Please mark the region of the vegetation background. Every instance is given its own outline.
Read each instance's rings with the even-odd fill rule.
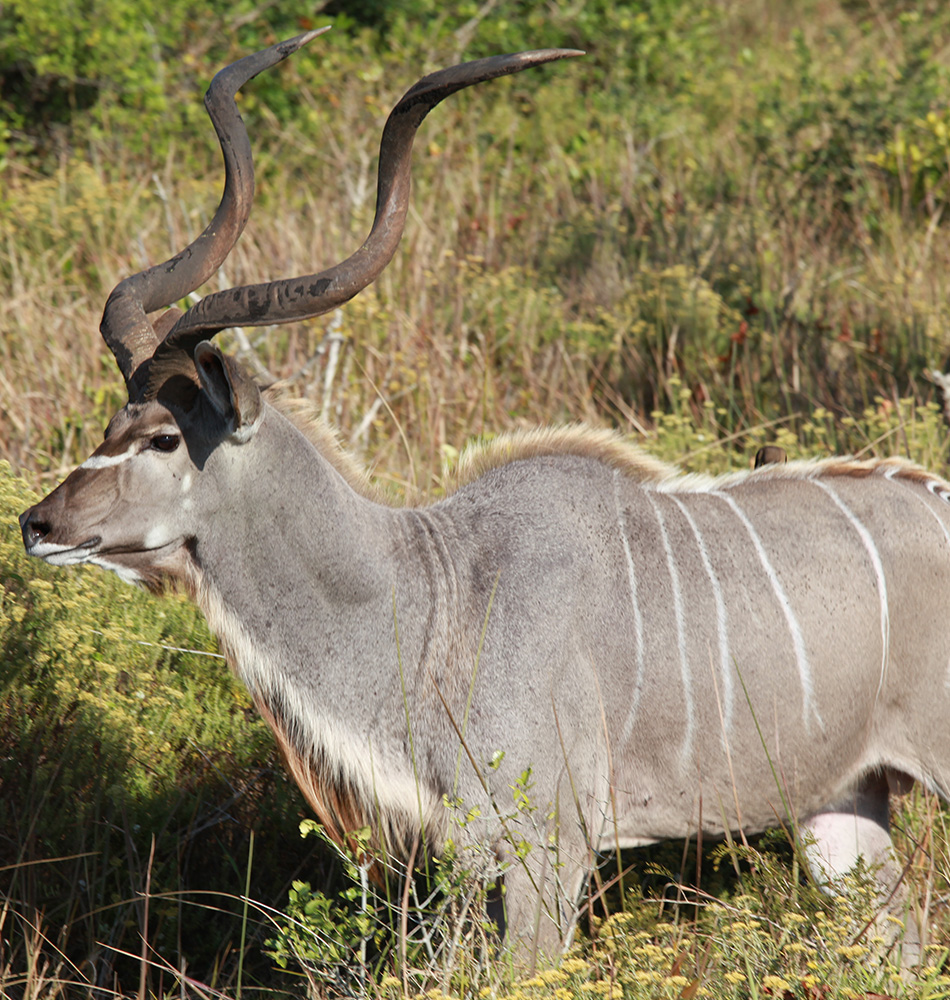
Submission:
[[[218,199],[219,156],[199,98],[215,70],[249,51],[326,22],[334,31],[246,88],[240,100],[258,158],[258,201],[247,232],[212,288],[310,270],[341,258],[360,242],[373,216],[376,144],[387,109],[421,74],[466,58],[547,45],[585,48],[588,56],[460,93],[434,112],[417,139],[413,206],[401,250],[379,281],[339,313],[277,330],[230,331],[220,339],[266,379],[279,378],[323,412],[394,497],[437,497],[465,441],[518,426],[579,421],[618,427],[655,453],[697,471],[744,467],[760,443],[779,442],[793,455],[904,454],[946,475],[949,439],[928,370],[949,365],[950,7],[941,0],[487,0],[337,0],[323,6],[245,0],[8,0],[0,6],[0,459],[0,855],[0,993],[4,996],[263,995],[357,989],[381,995],[684,997],[947,996],[949,838],[943,806],[917,790],[895,815],[903,861],[937,948],[912,982],[867,959],[858,904],[816,897],[779,841],[753,852],[635,855],[626,899],[613,898],[563,967],[529,978],[475,958],[447,967],[380,951],[367,980],[351,978],[369,939],[346,870],[296,830],[306,811],[241,688],[230,679],[197,612],[180,600],[151,601],[100,572],[53,572],[23,557],[15,516],[96,446],[108,417],[125,402],[121,380],[96,331],[107,292],[125,275],[171,254],[201,230]],[[701,873],[690,907],[636,901]]]

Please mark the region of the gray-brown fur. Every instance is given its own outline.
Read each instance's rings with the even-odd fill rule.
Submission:
[[[323,432],[308,436],[264,397],[253,381],[210,343],[202,342],[155,392],[132,395],[93,456],[20,520],[26,551],[56,565],[95,563],[150,588],[177,582],[193,595],[275,733],[306,796],[339,839],[364,823],[375,828],[377,848],[407,855],[418,837],[434,852],[449,834],[463,846],[488,845],[505,863],[507,926],[516,945],[554,950],[570,931],[581,886],[598,852],[665,838],[758,831],[783,818],[784,801],[815,839],[807,848],[818,876],[833,878],[863,855],[887,863],[887,779],[922,781],[945,797],[950,793],[950,739],[942,722],[950,702],[946,623],[950,590],[950,484],[906,462],[834,460],[777,464],[716,478],[682,475],[605,431],[547,430],[500,439],[464,459],[456,491],[433,506],[392,507],[379,501]],[[511,790],[529,770],[531,810],[516,810]],[[479,814],[460,828],[444,802],[456,799]],[[894,882],[893,865],[884,869],[882,896]],[[523,861],[512,845],[532,845]]]
[[[950,570],[950,484],[898,461],[795,463],[717,478],[679,476],[604,432],[541,432],[491,446],[492,455],[512,454],[433,507],[391,508],[362,497],[312,443],[266,402],[256,434],[240,445],[199,399],[196,413],[177,420],[187,448],[142,460],[148,490],[135,487],[137,458],[73,476],[30,515],[48,525],[44,544],[84,539],[85,491],[108,474],[128,473],[130,492],[113,503],[97,554],[150,581],[156,556],[131,543],[158,511],[177,511],[159,566],[192,589],[236,668],[278,732],[298,779],[328,823],[380,824],[390,849],[410,843],[422,802],[430,849],[451,829],[444,794],[481,807],[482,819],[451,835],[508,847],[481,779],[486,779],[502,813],[511,811],[511,785],[530,767],[537,813],[510,820],[510,834],[537,842],[528,864],[540,870],[546,849],[533,817],[557,813],[560,896],[548,867],[546,944],[567,927],[590,851],[657,839],[763,829],[782,817],[782,802],[765,754],[768,749],[797,815],[812,816],[882,769],[908,774],[946,795],[950,749],[923,719],[948,697],[944,625]],[[513,932],[530,937],[533,908],[527,875],[516,865],[506,874]],[[99,450],[105,456],[126,454],[132,437],[165,426],[159,403],[150,403],[152,426],[131,427]],[[180,483],[190,474],[193,514],[180,513]],[[788,532],[789,510],[807,519],[808,532]],[[874,540],[884,587],[872,556],[858,525]],[[468,717],[460,769],[458,732]],[[500,750],[506,756],[497,771],[488,766]],[[416,757],[410,760],[407,710]],[[205,457],[199,471],[188,452]]]

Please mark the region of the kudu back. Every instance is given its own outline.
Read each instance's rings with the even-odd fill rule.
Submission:
[[[367,241],[351,258],[321,273],[210,294],[187,311],[155,314],[199,286],[221,265],[247,221],[253,189],[250,147],[233,99],[239,86],[310,39],[309,34],[240,60],[215,77],[206,100],[226,161],[226,192],[207,231],[176,257],[119,283],[105,307],[101,330],[128,384],[129,402],[110,422],[103,444],[50,495],[20,517],[26,551],[55,565],[94,563],[150,589],[179,584],[195,598],[284,750],[291,771],[318,816],[337,840],[367,825],[379,852],[406,858],[418,843],[436,853],[446,838],[487,846],[504,865],[505,919],[514,945],[553,952],[571,931],[582,883],[601,851],[669,838],[760,831],[793,813],[819,879],[847,872],[860,854],[879,864],[882,899],[897,882],[888,829],[888,783],[915,778],[946,797],[950,784],[948,597],[950,593],[950,485],[920,468],[895,460],[772,464],[716,479],[682,475],[606,432],[575,428],[509,436],[468,454],[456,492],[432,506],[395,508],[370,495],[328,438],[304,434],[209,337],[228,326],[288,322],[335,309],[374,279],[394,254],[407,212],[411,139],[427,111],[456,89],[575,53],[554,49],[466,63],[424,78],[395,106],[382,136],[376,220]],[[461,801],[473,818],[456,827],[446,801]],[[513,786],[526,791],[532,808],[513,808]]]

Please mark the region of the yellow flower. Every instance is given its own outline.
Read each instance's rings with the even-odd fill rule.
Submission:
[[[724,974],[724,978],[732,985],[737,985],[745,982],[746,978],[745,974],[735,971],[731,971]]]
[[[845,958],[853,961],[861,958],[868,954],[869,949],[862,945],[857,944],[853,945],[839,946],[836,950],[839,955]]]
[[[539,976],[534,976],[534,977],[521,981],[518,985],[523,988],[529,989],[534,988],[543,988],[546,982]]]
[[[791,989],[791,984],[781,977],[773,975],[768,975],[763,978],[762,983],[763,988],[770,989],[774,991],[783,991]]]
[[[561,970],[566,974],[570,976],[579,973],[589,971],[588,963],[584,960],[579,958],[570,958],[561,963]]]

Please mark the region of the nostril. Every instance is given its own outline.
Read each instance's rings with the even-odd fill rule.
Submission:
[[[22,521],[21,527],[24,544],[28,550],[43,541],[51,532],[51,526],[47,522],[29,517]]]

